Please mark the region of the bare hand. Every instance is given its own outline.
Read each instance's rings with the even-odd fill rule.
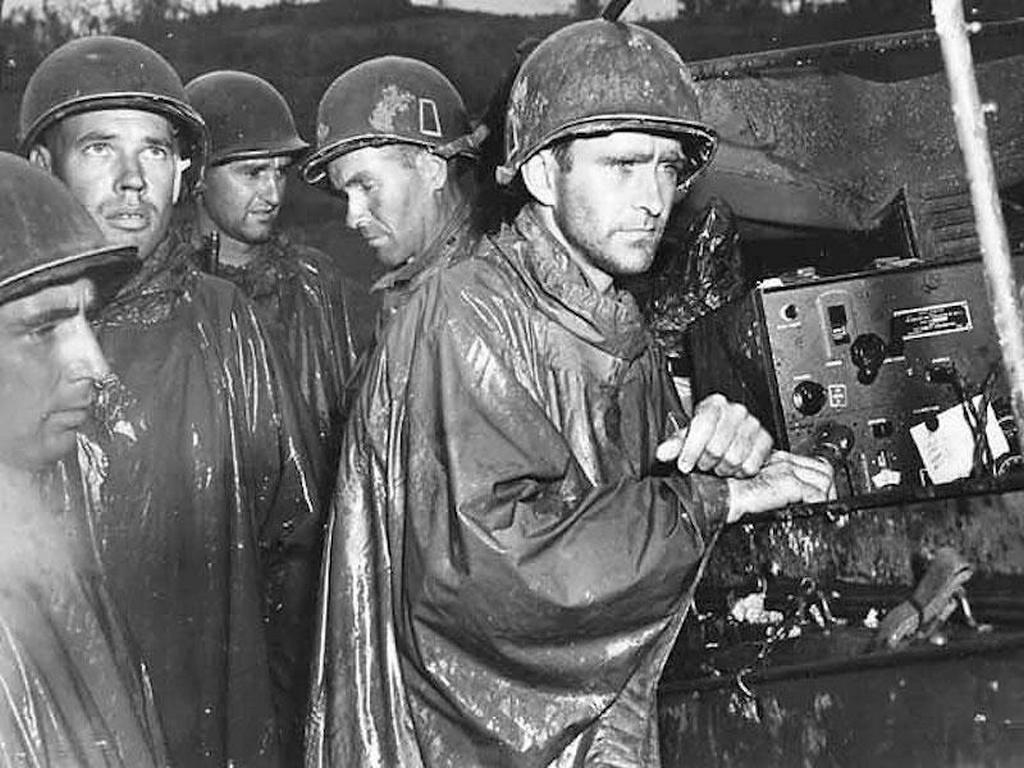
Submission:
[[[823,459],[801,456],[781,451],[774,451],[756,476],[748,479],[729,479],[730,501],[728,521],[734,522],[747,514],[770,511],[794,503],[817,503],[836,498],[833,466]]]
[[[742,405],[730,402],[721,394],[711,394],[698,404],[688,427],[681,429],[657,447],[656,458],[666,463],[674,460],[680,472],[687,474],[696,469],[723,477],[751,478],[760,470],[770,454],[773,443],[771,436],[754,416]]]

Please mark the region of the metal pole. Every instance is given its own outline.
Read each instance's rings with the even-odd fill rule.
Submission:
[[[984,110],[980,101],[961,0],[931,0],[932,11],[949,82],[954,120],[966,168],[988,290],[993,316],[1012,399],[1012,409],[1020,434],[1024,435],[1024,329],[994,168],[990,152]]]

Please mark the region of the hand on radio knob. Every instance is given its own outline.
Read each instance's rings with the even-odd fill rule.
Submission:
[[[725,477],[749,478],[757,474],[768,458],[773,444],[772,437],[743,405],[730,402],[720,394],[711,394],[699,403],[688,426],[681,429],[658,446],[656,456],[659,461],[674,462],[681,473],[690,473],[695,469]]]
[[[748,514],[772,511],[791,504],[804,503],[818,503],[836,498],[833,466],[824,459],[797,455],[782,451],[773,451],[761,470],[752,478],[732,478],[728,480],[730,496],[727,522],[734,522]]]

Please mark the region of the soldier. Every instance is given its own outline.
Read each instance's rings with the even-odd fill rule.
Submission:
[[[107,593],[82,533],[60,515],[47,481],[57,461],[75,450],[76,436],[110,371],[86,317],[139,267],[134,247],[108,244],[89,215],[61,183],[16,156],[0,152],[0,421],[0,513],[5,537],[0,553],[0,680],[0,762],[9,766],[161,768],[168,763],[144,667],[137,660]]]
[[[125,38],[98,36],[72,41],[52,52],[33,73],[23,96],[20,115],[20,148],[31,160],[63,180],[113,243],[137,247],[143,266],[97,317],[97,333],[120,383],[104,390],[99,427],[88,442],[82,467],[89,492],[88,518],[111,589],[152,671],[156,699],[174,763],[185,766],[278,766],[298,719],[292,701],[301,693],[308,627],[309,578],[320,530],[318,475],[308,459],[317,436],[250,302],[231,283],[199,272],[189,260],[189,248],[167,235],[172,209],[189,164],[200,164],[206,140],[204,122],[187,101],[181,80],[168,63],[151,49]]]
[[[256,305],[265,326],[279,342],[296,375],[304,399],[315,416],[327,466],[333,469],[337,456],[334,448],[343,424],[346,384],[359,354],[349,317],[349,287],[326,255],[313,248],[296,244],[275,230],[286,187],[286,172],[309,145],[300,137],[285,99],[271,84],[252,74],[234,71],[215,71],[200,76],[185,85],[187,97],[211,130],[211,148],[203,176],[195,191],[195,223],[184,237],[193,243],[197,255],[214,273],[235,283]],[[210,260],[210,242],[218,243]]]
[[[454,254],[466,252],[479,235],[473,202],[476,187],[475,160],[483,134],[472,132],[464,102],[452,84],[437,69],[419,60],[387,55],[361,63],[337,77],[322,96],[317,113],[317,149],[303,162],[302,174],[309,183],[332,188],[347,200],[346,224],[364,238],[388,272],[370,289],[382,297],[382,318],[386,317],[427,274],[447,262]]]
[[[512,223],[421,283],[385,327],[347,425],[326,550],[330,556],[320,615],[326,616],[315,665],[308,763],[336,766],[657,766],[656,686],[708,553],[721,528],[747,514],[801,501],[822,501],[833,493],[831,468],[823,462],[771,450],[771,438],[744,408],[715,395],[700,403],[688,423],[634,301],[614,286],[615,277],[648,269],[674,200],[710,161],[717,139],[699,116],[692,80],[678,54],[656,34],[634,25],[598,20],[569,25],[540,44],[523,64],[511,91],[501,181],[521,178],[532,199]]]

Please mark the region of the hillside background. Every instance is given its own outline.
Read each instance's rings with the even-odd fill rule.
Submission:
[[[309,5],[281,5],[245,10],[227,5],[201,15],[184,0],[132,0],[129,6],[100,20],[94,6],[49,4],[39,11],[21,12],[0,23],[0,149],[13,149],[18,105],[27,77],[45,54],[70,37],[91,32],[110,32],[138,38],[170,59],[185,81],[210,69],[227,68],[246,70],[267,78],[287,95],[304,136],[312,137],[316,106],[321,93],[338,74],[358,62],[386,52],[421,58],[447,74],[463,95],[472,113],[479,113],[511,60],[517,43],[529,36],[542,36],[574,20],[571,16],[515,17],[417,7],[404,0],[331,0]],[[782,13],[778,0],[703,0],[687,4],[687,10],[676,20],[647,24],[673,43],[687,61],[931,26],[928,0],[848,0],[800,13]],[[367,284],[375,269],[364,250],[341,226],[342,206],[336,199],[295,182],[283,218],[301,237],[337,253],[357,281]],[[1024,14],[1021,0],[979,0],[970,4],[969,15],[980,20],[1006,19]]]

